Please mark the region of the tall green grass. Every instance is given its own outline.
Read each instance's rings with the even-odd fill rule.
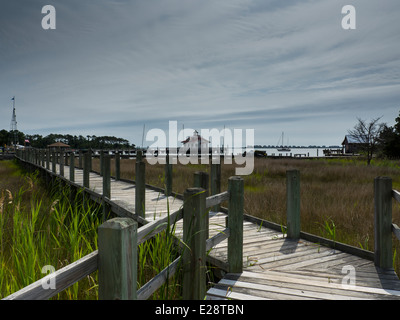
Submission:
[[[42,273],[42,268],[46,266],[53,266],[56,271],[81,258],[97,249],[97,230],[102,221],[102,210],[99,205],[86,199],[84,202],[82,192],[71,193],[69,187],[61,186],[58,181],[47,187],[38,176],[38,172],[31,173],[22,171],[14,162],[0,162],[0,170],[2,179],[0,185],[0,298],[3,298],[44,277],[47,273]],[[138,289],[171,263],[179,254],[177,247],[174,243],[174,225],[138,246]],[[98,298],[98,290],[97,271],[51,299],[85,300]],[[180,283],[181,275],[178,271],[170,280],[154,293],[151,299],[181,299]]]
[[[49,191],[44,187],[38,178],[36,173],[25,173],[20,176],[21,187],[13,192],[8,189],[0,190],[0,245],[1,249],[0,258],[0,294],[2,298],[36,281],[47,274],[41,271],[46,266],[52,266],[57,270],[77,260],[95,250],[97,246],[97,228],[101,220],[100,209],[87,201],[84,206],[81,201],[75,201],[82,195],[78,192],[72,200],[68,188],[61,188],[57,184]],[[97,298],[95,273],[57,295],[54,299],[90,299]]]

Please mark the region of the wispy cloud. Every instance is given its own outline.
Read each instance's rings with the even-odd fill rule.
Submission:
[[[192,126],[232,126],[256,129],[256,143],[275,143],[277,133],[284,130],[299,138],[298,144],[336,144],[353,124],[358,116],[373,117],[385,114],[384,121],[393,121],[398,112],[400,64],[398,35],[400,31],[398,20],[400,10],[397,0],[385,0],[381,2],[355,2],[357,13],[357,29],[346,31],[341,28],[341,7],[346,4],[330,0],[308,1],[237,0],[223,1],[181,1],[175,0],[151,1],[99,0],[95,2],[69,1],[65,3],[48,1],[57,8],[57,30],[43,31],[40,26],[42,3],[38,1],[4,1],[0,15],[0,73],[2,112],[0,126],[9,127],[7,98],[15,94],[18,99],[17,114],[21,131],[43,133],[60,130],[80,132],[91,130],[121,136],[137,142],[144,122],[147,127],[168,126],[168,120],[177,120]],[[315,134],[318,121],[335,128]]]

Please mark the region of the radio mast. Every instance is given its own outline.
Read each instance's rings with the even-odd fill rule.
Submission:
[[[15,101],[15,96],[11,99],[13,102],[13,110],[11,122],[10,127],[11,140],[11,144],[16,146],[18,143],[18,139],[17,122],[16,118]]]

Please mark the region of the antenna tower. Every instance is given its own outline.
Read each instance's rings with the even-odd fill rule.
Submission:
[[[13,103],[13,110],[11,122],[10,127],[11,140],[11,144],[16,145],[18,144],[18,137],[17,124],[15,106],[15,95],[12,99]]]

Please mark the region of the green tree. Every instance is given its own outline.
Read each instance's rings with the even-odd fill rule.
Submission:
[[[381,152],[384,157],[395,158],[400,157],[400,113],[399,116],[395,119],[396,123],[393,127],[385,126],[383,128],[379,138],[380,144],[380,148]]]

